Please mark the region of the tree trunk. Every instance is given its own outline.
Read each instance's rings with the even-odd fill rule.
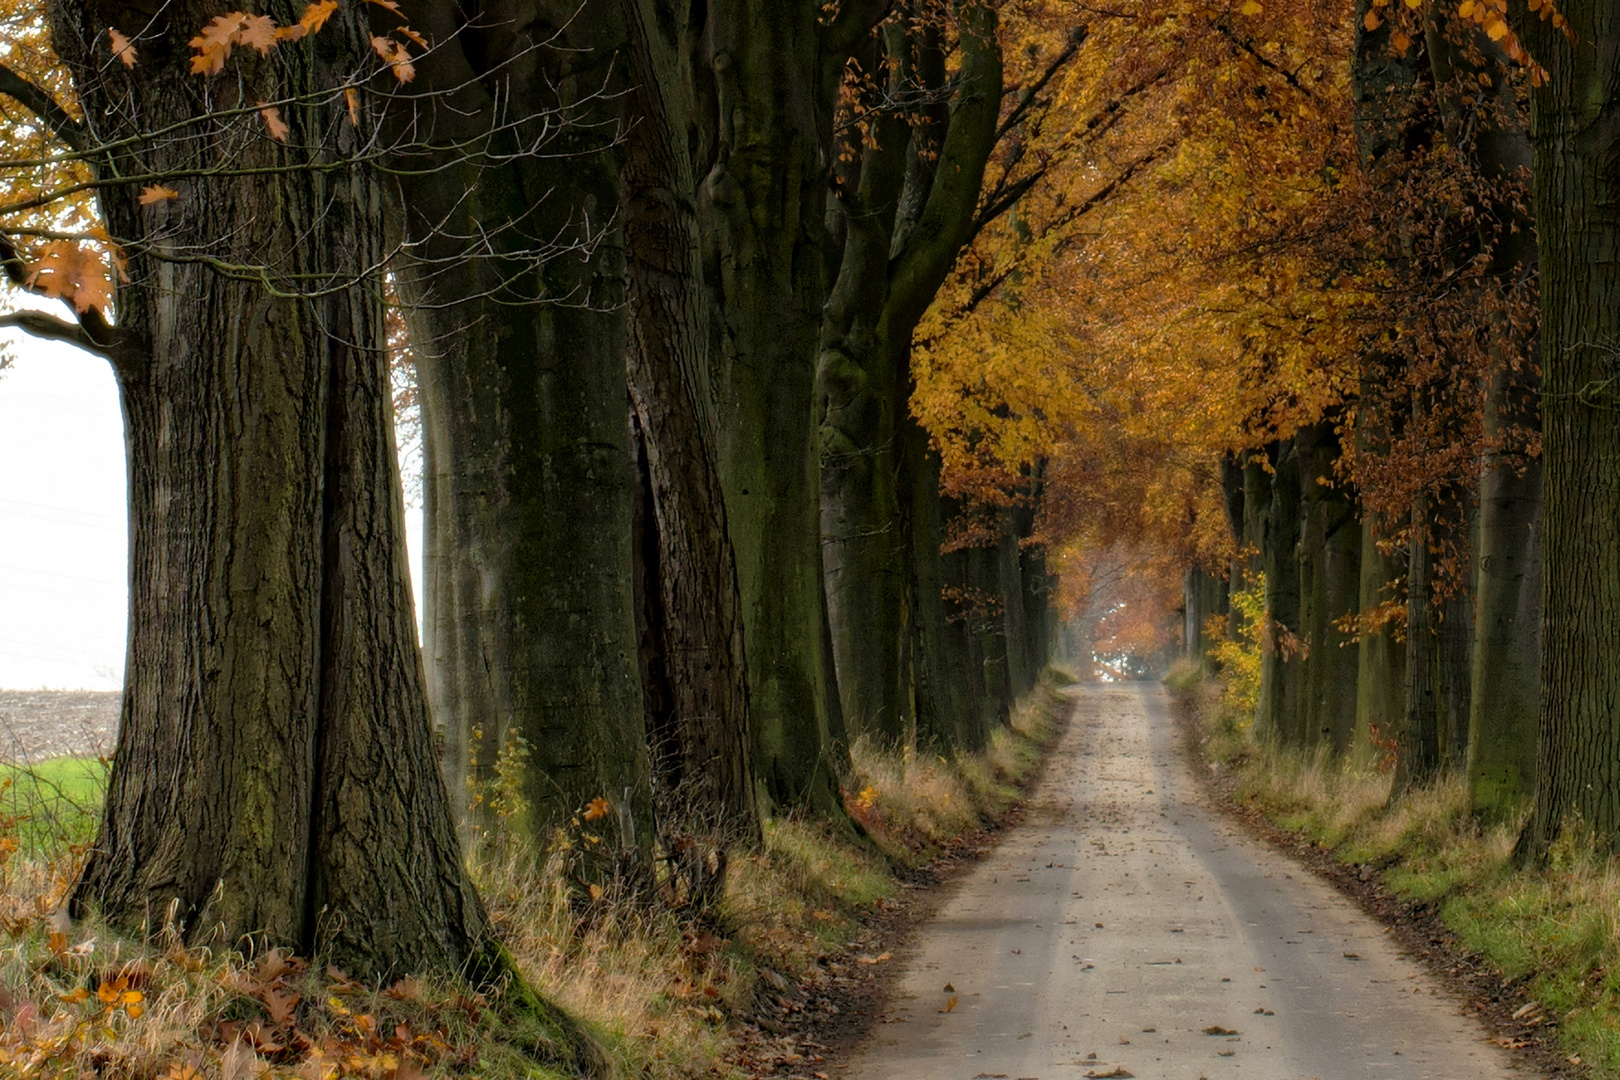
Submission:
[[[1322,422],[1310,433],[1308,459],[1303,461],[1304,522],[1300,545],[1301,577],[1301,632],[1307,647],[1303,670],[1303,741],[1306,746],[1327,745],[1337,758],[1348,749],[1356,727],[1358,651],[1352,638],[1337,627],[1336,621],[1359,610],[1360,528],[1348,493],[1332,485],[1333,465],[1339,455],[1339,442],[1330,422]]]
[[[1364,633],[1358,647],[1355,728],[1350,750],[1350,761],[1363,767],[1383,764],[1390,750],[1391,743],[1404,723],[1407,696],[1406,643],[1397,639],[1395,629],[1386,624],[1375,631]],[[1369,520],[1361,524],[1359,595],[1359,610],[1365,613],[1394,598],[1393,587],[1403,570],[1398,559],[1381,551],[1375,524]]]
[[[827,698],[830,661],[825,655],[820,481],[814,411],[818,333],[825,290],[822,247],[833,112],[844,57],[880,14],[869,0],[852,0],[824,27],[816,5],[721,0],[679,30],[703,39],[671,42],[671,52],[695,49],[703,64],[685,77],[696,93],[687,121],[671,130],[693,134],[704,267],[711,296],[712,348],[720,430],[718,460],[738,569],[755,725],[755,766],[770,800],[786,807],[810,805],[829,815],[843,814],[835,783],[848,767],[840,744],[833,739],[835,701]]]
[[[341,8],[314,48],[239,73],[248,100],[304,95],[320,104],[285,106],[286,148],[257,134],[258,115],[222,122],[209,152],[254,176],[200,175],[182,182],[184,198],[143,209],[134,188],[110,188],[102,200],[110,232],[124,241],[132,283],[118,295],[118,372],[127,428],[130,485],[130,642],[124,703],[100,835],[72,898],[77,911],[93,909],[130,933],[171,921],[187,940],[233,947],[246,940],[320,955],[372,983],[428,969],[493,979],[506,969],[466,873],[434,752],[407,580],[379,281],[382,187],[372,167],[352,161],[367,133],[346,127],[342,100],[327,93],[364,64],[370,47],[363,12]],[[140,162],[116,152],[102,163],[108,172],[195,167],[192,140],[139,142],[137,133],[193,122],[209,108],[183,48],[148,51],[137,69],[113,71],[91,51],[123,6],[56,2],[48,10],[55,44],[74,77],[80,103],[99,134],[142,147]],[[225,264],[261,266],[281,294],[195,261],[165,261],[167,253],[205,251]],[[168,9],[180,35],[209,17],[197,4]],[[315,297],[290,295],[306,280],[327,282]],[[294,23],[299,11],[276,4],[270,14]]]
[[[1291,745],[1301,745],[1303,711],[1301,699],[1300,576],[1298,556],[1301,501],[1301,464],[1291,439],[1279,443],[1267,508],[1263,549],[1266,583],[1267,632],[1263,637],[1260,689],[1256,729],[1263,738]]]
[[[1534,792],[1540,690],[1542,574],[1541,529],[1542,461],[1493,451],[1488,455],[1481,479],[1479,544],[1476,585],[1477,625],[1473,660],[1469,750],[1467,764],[1470,801],[1475,814],[1488,821],[1510,817],[1526,804]],[[1500,434],[1504,408],[1522,417],[1523,403],[1514,399],[1524,376],[1503,366],[1496,375],[1486,410],[1487,434]]]
[[[616,215],[622,156],[611,127],[619,102],[590,100],[596,91],[623,92],[622,32],[609,10],[560,14],[532,1],[490,10],[477,27],[459,27],[453,10],[424,5],[413,14],[438,47],[421,61],[417,87],[434,94],[434,145],[417,150],[398,171],[410,260],[400,271],[423,403],[425,544],[423,625],[434,717],[445,731],[445,770],[455,795],[483,802],[467,827],[478,833],[494,824],[491,801],[516,795],[528,806],[523,820],[500,826],[540,842],[595,797],[612,803],[613,847],[650,870],[651,787],[637,649],[631,516],[635,477],[626,422],[625,360],[627,325],[623,219]],[[526,253],[537,236],[582,248],[536,267]],[[517,149],[557,118],[568,122],[534,157]],[[499,259],[479,250],[487,236]]]
[[[960,27],[960,68],[948,116],[936,112],[914,128],[892,109],[880,109],[874,122],[878,143],[850,148],[859,161],[857,182],[837,186],[844,236],[841,264],[823,313],[818,383],[824,408],[821,430],[825,559],[829,605],[844,712],[850,723],[891,741],[907,739],[917,719],[913,628],[943,620],[942,600],[935,592],[917,592],[916,559],[943,538],[917,534],[910,499],[928,462],[909,414],[911,336],[972,232],[984,167],[995,140],[1001,100],[1001,60],[996,15],[989,6],[970,0],[952,9]],[[881,65],[894,92],[944,85],[943,55],[920,19],[887,23],[881,36]],[[1008,640],[1009,653],[1024,644],[1017,638]]]
[[[702,284],[696,214],[688,196],[693,182],[677,119],[686,114],[659,76],[667,66],[650,12],[633,0],[630,9],[636,121],[628,126],[624,200],[633,334],[627,361],[631,396],[644,449],[644,476],[650,500],[643,526],[656,534],[642,549],[643,580],[658,584],[645,590],[650,618],[647,645],[653,648],[667,688],[653,706],[669,708],[670,735],[658,765],[665,793],[680,792],[679,805],[707,829],[751,841],[759,836],[742,604],[715,451],[717,440],[706,351],[709,312]],[[833,780],[824,770],[817,775],[822,788],[830,788]]]
[[[1529,47],[1550,70],[1550,82],[1532,94],[1535,204],[1539,241],[1544,479],[1543,529],[1545,561],[1540,730],[1535,805],[1521,844],[1530,854],[1541,854],[1566,826],[1577,821],[1611,846],[1620,832],[1620,786],[1612,782],[1620,759],[1620,428],[1613,383],[1616,342],[1620,342],[1620,169],[1620,11],[1610,4],[1583,4],[1565,13],[1576,38],[1573,46],[1538,26]]]
[[[1410,543],[1407,632],[1407,716],[1399,737],[1393,794],[1427,783],[1443,769],[1462,766],[1466,755],[1473,644],[1473,608],[1469,584],[1473,575],[1464,569],[1459,582],[1438,583],[1444,599],[1436,599],[1437,551],[1455,551],[1467,567],[1471,553],[1473,524],[1467,495],[1449,499],[1420,499],[1413,506],[1414,537]]]

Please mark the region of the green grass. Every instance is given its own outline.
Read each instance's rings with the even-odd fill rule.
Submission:
[[[15,834],[23,852],[38,855],[53,847],[86,843],[94,839],[105,791],[108,766],[101,758],[66,756],[49,759],[32,765],[0,764],[0,818],[15,819]]]

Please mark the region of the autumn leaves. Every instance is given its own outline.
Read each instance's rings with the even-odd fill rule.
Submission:
[[[37,229],[39,240],[32,250],[19,250],[20,284],[40,295],[69,303],[81,317],[93,312],[103,319],[109,317],[118,284],[125,278],[126,253],[99,222],[73,234],[60,228],[60,222],[51,222],[52,228]],[[207,79],[225,74],[234,54],[243,50],[264,60],[278,49],[320,33],[340,7],[340,0],[316,0],[306,6],[296,22],[280,26],[268,15],[234,11],[214,17],[189,39],[191,74]],[[398,86],[416,77],[413,48],[426,51],[429,42],[399,17],[397,26],[369,38],[370,51],[382,62],[382,68],[356,72],[327,91],[339,100],[350,127],[358,127],[362,120],[361,94],[370,78],[385,74]],[[216,108],[212,120],[229,123],[241,117],[257,124],[264,137],[285,144],[294,131],[283,108],[293,102],[266,97]],[[156,24],[138,28],[106,27],[104,39],[111,59],[123,71],[134,72],[142,62],[142,40],[163,32]],[[121,182],[140,184],[137,205],[149,208],[184,198],[179,176],[155,175]],[[392,0],[363,0],[369,4],[399,16],[399,6]],[[60,168],[82,172],[79,156],[51,161]],[[76,187],[96,186],[96,180],[76,175]]]

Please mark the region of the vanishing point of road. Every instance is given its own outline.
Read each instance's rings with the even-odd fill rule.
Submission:
[[[1485,1042],[1487,1034],[1371,919],[1297,863],[1266,848],[1209,807],[1178,746],[1162,692],[1157,686],[1100,684],[1071,689],[1075,715],[1020,825],[1006,833],[993,852],[952,886],[936,916],[920,928],[883,1023],[850,1061],[840,1080],[945,1080],[1110,1077],[1175,1080],[1502,1080],[1515,1074],[1505,1054]]]

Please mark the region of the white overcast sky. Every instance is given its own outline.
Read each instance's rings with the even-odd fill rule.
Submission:
[[[0,689],[120,689],[125,655],[127,600],[126,483],[122,423],[115,383],[106,362],[65,345],[43,342],[0,330],[0,341],[15,360],[0,372]],[[407,519],[415,592],[420,596],[419,543],[421,514],[413,509]]]

